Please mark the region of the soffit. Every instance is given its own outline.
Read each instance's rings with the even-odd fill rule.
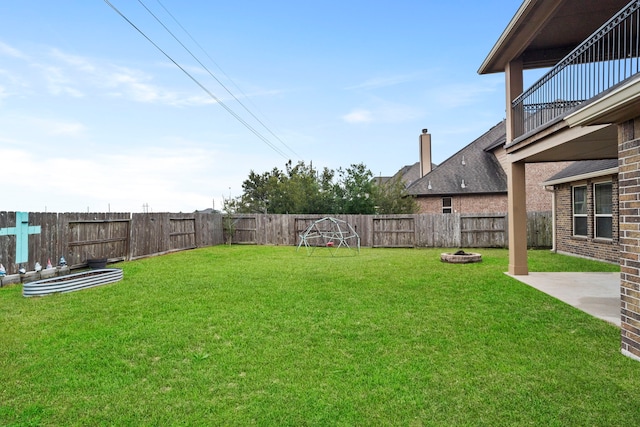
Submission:
[[[496,43],[478,71],[481,74],[504,72],[506,66],[510,61],[522,57],[524,69],[528,69],[553,66],[580,44],[627,4],[629,0],[525,0]]]
[[[617,125],[605,125],[578,127],[570,128],[565,122],[560,129],[540,139],[529,141],[524,141],[507,149],[509,160],[513,162],[525,162],[529,163],[542,162],[586,160],[609,159],[617,159],[618,155],[617,134]]]

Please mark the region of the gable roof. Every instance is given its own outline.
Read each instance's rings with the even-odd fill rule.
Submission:
[[[572,163],[564,169],[546,180],[542,185],[554,185],[591,178],[595,178],[607,175],[617,174],[618,170],[618,159],[605,159],[601,160],[591,160],[577,161]]]
[[[418,178],[420,173],[419,162],[412,165],[406,165],[404,166],[392,176],[381,176],[373,178],[377,185],[384,185],[399,179],[403,180],[405,184],[405,188]]]
[[[402,168],[395,174],[391,178],[391,180],[402,179],[405,183],[406,187],[410,186],[413,182],[420,178],[420,162],[417,162],[412,165],[407,165]]]
[[[495,193],[507,193],[507,180],[505,172],[495,156],[492,150],[504,144],[506,132],[504,120],[443,162],[437,167],[408,187],[407,194],[416,196]]]
[[[414,182],[420,178],[420,162],[417,162],[411,165],[405,165],[397,172],[393,176],[375,177],[374,179],[378,185],[386,184],[386,183],[395,181],[397,179],[401,179],[405,184],[405,188],[410,186]],[[438,165],[432,163],[432,170]]]

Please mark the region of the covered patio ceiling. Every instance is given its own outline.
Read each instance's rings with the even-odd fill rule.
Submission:
[[[525,0],[512,19],[478,70],[480,74],[504,72],[506,65],[514,59],[522,57],[524,69],[550,67],[554,65],[586,39],[618,11],[628,4],[630,0]]]
[[[618,158],[617,131],[617,125],[581,126],[570,128],[563,121],[559,128],[551,129],[547,132],[542,132],[529,139],[524,140],[508,148],[506,152],[510,154],[511,160],[515,162],[522,161],[529,163],[542,162],[590,160]]]

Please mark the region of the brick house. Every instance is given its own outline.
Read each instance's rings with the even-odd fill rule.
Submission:
[[[507,212],[507,187],[505,141],[505,122],[502,121],[440,164],[431,168],[421,168],[423,176],[415,180],[407,188],[407,193],[416,198],[420,213],[503,214]],[[545,191],[541,184],[544,179],[566,167],[567,163],[543,163],[529,166],[527,206],[529,212],[552,211],[551,195]],[[430,153],[430,135],[425,146],[422,133],[421,138],[421,158],[428,149]]]
[[[542,162],[612,159],[618,162],[618,181],[611,180],[612,204],[617,203],[618,214],[621,312],[621,353],[640,361],[640,44],[638,24],[640,20],[640,1],[617,0],[597,1],[571,0],[524,0],[479,68],[479,74],[504,73],[506,94],[506,139],[509,228],[509,273],[515,276],[528,274],[526,229],[527,165]],[[586,216],[586,247],[595,244],[589,224],[590,200],[596,193],[588,182],[578,193],[584,205],[573,208]],[[524,88],[524,71],[548,67],[548,72],[528,88]],[[585,219],[579,226],[584,234]]]
[[[543,183],[549,189],[553,192],[554,208],[554,250],[561,253],[617,263],[619,258],[618,165],[617,159],[606,159],[604,160],[591,160],[575,162]]]

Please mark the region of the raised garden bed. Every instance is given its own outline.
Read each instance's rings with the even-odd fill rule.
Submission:
[[[23,297],[39,296],[43,296],[55,293],[63,293],[75,291],[106,284],[117,282],[123,278],[123,273],[121,269],[100,269],[77,273],[64,276],[30,282],[23,285]]]

